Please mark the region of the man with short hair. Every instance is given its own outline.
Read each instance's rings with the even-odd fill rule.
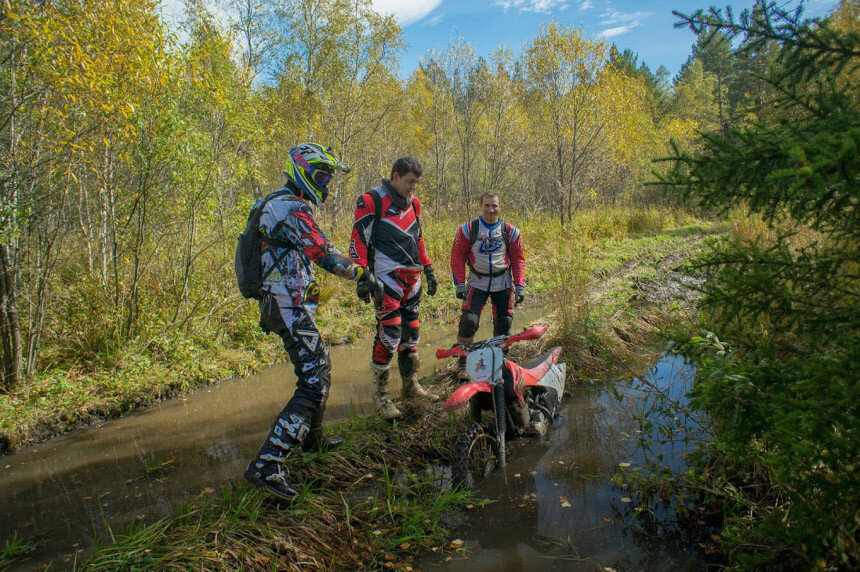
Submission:
[[[520,232],[517,228],[501,220],[499,216],[501,207],[499,194],[494,191],[486,191],[481,194],[479,201],[482,214],[479,218],[464,224],[458,229],[452,246],[451,265],[457,298],[463,300],[462,310],[457,337],[459,343],[472,343],[478,328],[482,310],[488,299],[492,302],[494,335],[508,335],[511,329],[514,307],[524,300],[524,254]],[[460,378],[464,377],[465,358],[460,359]],[[468,281],[465,272],[467,265],[469,269]]]
[[[314,143],[302,143],[289,151],[285,174],[288,180],[283,188],[264,199],[259,221],[262,244],[262,292],[259,299],[260,325],[265,332],[280,335],[298,380],[294,394],[277,417],[264,442],[244,473],[245,479],[284,499],[291,499],[297,492],[288,482],[282,463],[297,448],[307,451],[328,449],[340,443],[342,438],[327,438],[323,435],[322,422],[330,384],[330,356],[313,318],[319,299],[319,288],[314,279],[313,263],[338,276],[355,280],[375,297],[381,297],[381,286],[367,269],[354,263],[331,244],[315,222],[311,206],[321,206],[328,194],[328,185],[336,170],[349,171],[328,149]]]
[[[383,178],[381,185],[358,198],[354,216],[354,224],[349,252],[352,259],[357,265],[370,267],[384,288],[384,297],[375,301],[377,326],[372,355],[371,369],[375,386],[375,404],[381,415],[388,420],[400,418],[403,414],[390,399],[388,387],[389,370],[392,357],[396,352],[403,386],[403,397],[421,397],[435,401],[439,397],[420,386],[418,380],[419,362],[417,348],[419,340],[419,307],[422,291],[422,271],[427,282],[427,293],[431,296],[435,295],[437,282],[424,242],[420,221],[420,200],[413,194],[422,172],[421,166],[415,158],[403,157],[396,160],[391,170],[390,178]],[[365,285],[359,284],[357,294],[368,301]]]

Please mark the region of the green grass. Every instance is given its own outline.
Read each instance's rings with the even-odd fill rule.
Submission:
[[[467,491],[446,489],[421,472],[427,459],[441,453],[427,443],[447,444],[452,438],[441,423],[438,427],[427,425],[427,418],[407,424],[392,425],[376,417],[354,419],[342,430],[347,442],[338,451],[321,454],[298,454],[287,461],[286,468],[301,495],[292,502],[277,501],[265,492],[244,483],[232,483],[215,496],[201,496],[182,505],[174,514],[149,525],[138,524],[118,534],[111,534],[80,570],[160,570],[170,568],[215,570],[379,569],[389,562],[407,562],[417,554],[440,545],[448,533],[442,518],[452,511],[479,504]],[[428,441],[427,432],[440,433]]]
[[[37,544],[31,539],[26,540],[20,538],[15,531],[11,536],[5,540],[0,548],[0,567],[3,567],[6,563],[10,563],[14,559],[25,555],[36,549]]]
[[[231,376],[243,376],[286,358],[278,338],[264,335],[257,325],[259,317],[255,302],[243,300],[224,305],[220,314],[203,316],[194,328],[166,330],[155,322],[144,328],[147,335],[120,345],[106,344],[99,354],[90,345],[77,350],[67,342],[52,346],[47,340],[43,351],[43,368],[29,381],[0,397],[0,449],[12,449],[79,427],[94,420],[116,416],[151,401],[178,394]],[[555,220],[524,220],[515,213],[505,213],[505,219],[521,228],[527,259],[527,298],[577,300],[595,279],[610,276],[632,260],[659,260],[660,253],[709,227],[707,222],[697,221],[682,211],[616,208],[581,212],[563,227]],[[373,310],[354,296],[354,284],[321,271],[317,273],[323,295],[316,319],[324,339],[330,344],[348,342],[371,334],[374,324]],[[425,237],[440,284],[437,296],[422,299],[422,318],[452,318],[460,312],[451,281],[449,255],[454,233],[461,221],[448,218],[436,221],[423,217]],[[612,314],[624,300],[620,287],[614,301],[609,297],[599,304],[601,313]],[[345,250],[348,227],[328,233],[334,244]],[[232,284],[232,275],[222,278]]]

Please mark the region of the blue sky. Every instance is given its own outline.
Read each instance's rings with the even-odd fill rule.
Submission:
[[[621,50],[628,48],[639,54],[639,62],[645,61],[653,71],[663,64],[673,76],[689,55],[695,39],[689,29],[673,29],[676,19],[671,12],[677,10],[687,13],[713,5],[722,6],[731,4],[737,13],[753,4],[753,0],[721,3],[716,0],[693,2],[688,0],[379,0],[373,0],[374,7],[378,12],[393,13],[402,27],[407,47],[401,58],[401,76],[406,77],[417,67],[420,59],[431,49],[443,51],[452,37],[457,35],[470,44],[477,54],[486,58],[501,44],[517,53],[537,35],[541,25],[552,20],[582,29],[587,36],[617,43]],[[825,16],[838,3],[833,0],[807,0],[804,4],[806,17]],[[797,5],[789,0],[789,5]]]
[[[400,59],[400,76],[406,79],[416,68],[420,60],[430,50],[443,51],[455,34],[470,44],[477,54],[487,59],[496,48],[503,45],[519,55],[523,47],[534,39],[543,23],[554,20],[562,24],[580,28],[589,37],[616,43],[622,51],[628,47],[639,55],[639,62],[645,61],[653,72],[662,64],[674,75],[689,55],[695,39],[689,29],[673,29],[672,9],[687,13],[714,5],[721,7],[731,4],[737,13],[752,6],[753,0],[553,0],[371,0],[374,7],[378,12],[394,14],[401,26],[407,46]],[[180,35],[184,0],[160,0],[160,11],[167,21]],[[837,4],[837,0],[804,0],[806,17],[823,17]],[[226,25],[232,20],[229,0],[202,0]],[[781,4],[796,6],[798,0],[777,0]]]

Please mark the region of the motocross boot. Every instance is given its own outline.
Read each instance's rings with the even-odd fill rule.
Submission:
[[[419,357],[417,351],[412,351],[398,352],[398,365],[401,376],[402,384],[402,395],[406,398],[418,397],[426,399],[432,402],[438,401],[440,397],[433,393],[422,387],[418,381],[418,374],[420,363]]]
[[[322,424],[325,408],[324,404],[311,421],[310,429],[301,446],[303,452],[327,452],[335,449],[341,445],[344,441],[344,437],[335,435],[329,436],[324,435]]]
[[[390,364],[377,364],[371,361],[371,369],[375,386],[374,400],[377,409],[382,417],[387,420],[397,419],[402,417],[402,413],[393,403],[389,395],[388,378],[389,378]]]
[[[263,487],[273,494],[284,499],[292,499],[299,492],[289,484],[283,466],[284,461],[306,436],[308,431],[308,424],[301,416],[289,413],[285,407],[276,419],[256,457],[248,466],[244,474],[244,478],[251,483]]]

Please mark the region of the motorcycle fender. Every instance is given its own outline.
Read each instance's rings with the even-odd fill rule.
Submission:
[[[566,374],[566,364],[562,362],[563,363],[554,363],[539,381],[537,385],[552,388],[557,392],[560,400],[563,393]]]
[[[547,385],[542,381],[554,367],[558,366],[558,359],[563,349],[559,346],[553,348],[541,356],[541,361],[529,369],[510,362],[508,364],[514,377],[515,387],[518,385],[527,387],[539,385]],[[562,377],[562,388],[563,386],[563,375]]]
[[[489,383],[483,382],[473,382],[462,386],[455,390],[451,396],[446,402],[444,406],[444,410],[452,411],[460,408],[467,404],[474,395],[480,392],[484,392],[491,393],[491,387]]]

